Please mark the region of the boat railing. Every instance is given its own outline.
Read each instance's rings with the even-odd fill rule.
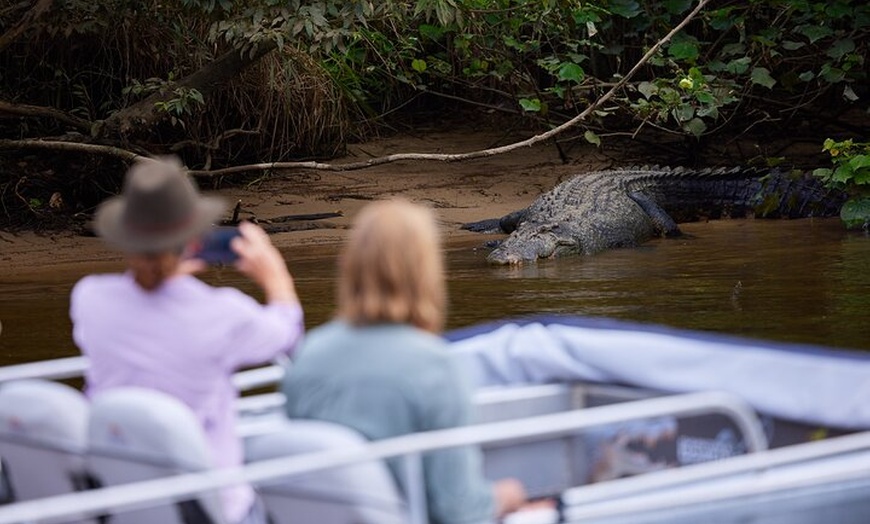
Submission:
[[[573,408],[583,407],[582,392],[571,384],[542,384],[517,387],[502,387],[482,388],[475,394],[474,401],[477,407],[479,423],[512,418],[517,416],[562,411]],[[0,367],[0,383],[26,379],[65,380],[81,377],[89,364],[86,356],[69,357]],[[287,360],[278,363],[236,372],[232,378],[234,386],[241,392],[273,387],[283,378]],[[285,397],[279,392],[266,392],[239,397],[236,402],[236,410],[244,416],[279,412],[285,402]],[[589,391],[596,386],[585,386],[584,391]]]
[[[640,475],[606,482],[580,486],[566,490],[562,495],[562,501],[566,506],[579,507],[603,501],[661,490],[693,485],[703,482],[746,474],[754,474],[778,467],[808,463],[843,455],[849,455],[862,450],[870,450],[870,432],[861,432],[842,436],[774,449],[764,454],[749,454],[731,457],[727,460],[710,462],[659,471],[654,475]]]
[[[394,457],[403,457],[405,488],[412,524],[427,523],[424,489],[421,471],[421,454],[435,450],[460,446],[493,443],[518,443],[581,432],[613,424],[662,416],[687,416],[719,414],[729,417],[739,429],[745,439],[747,452],[758,452],[767,449],[767,441],[761,424],[752,408],[735,395],[711,391],[653,398],[604,406],[414,434],[373,442],[361,449],[340,449],[279,458],[247,464],[243,467],[194,473],[36,500],[14,503],[0,508],[0,524],[27,522],[55,522],[73,515],[96,515],[180,501],[195,495],[239,483],[257,484],[270,480],[309,473],[321,470]]]
[[[866,511],[861,510],[862,515],[857,515],[855,507],[829,499],[833,493],[845,499],[845,491],[854,490],[852,503],[870,504],[867,497],[870,481],[867,465],[870,458],[870,431],[799,444],[731,458],[727,460],[700,464],[570,489],[562,494],[564,523],[652,522],[666,523],[707,521],[704,512],[716,512],[718,522],[733,522],[724,518],[723,508],[730,505],[735,514],[759,516],[762,512],[796,512],[795,504],[800,503],[803,511],[824,503],[831,506],[823,511],[839,510],[850,516],[850,522],[864,522]],[[817,522],[818,515],[812,514],[793,522]]]
[[[70,357],[39,361],[12,365],[0,367],[0,383],[16,380],[39,378],[43,379],[58,380],[80,377],[88,367],[88,358],[81,356]]]
[[[89,364],[88,358],[84,356],[69,357],[11,365],[0,367],[0,383],[25,379],[36,379],[59,380],[78,378],[83,375]],[[270,365],[239,371],[233,375],[233,383],[241,392],[276,384],[284,374],[283,362]]]

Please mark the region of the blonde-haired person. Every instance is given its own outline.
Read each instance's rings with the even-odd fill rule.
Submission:
[[[90,363],[85,375],[87,395],[92,396],[111,388],[130,386],[152,388],[177,397],[192,409],[205,430],[215,467],[241,466],[243,458],[241,441],[236,437],[234,400],[239,396],[230,379],[233,372],[241,367],[263,363],[293,350],[303,334],[303,316],[293,280],[281,255],[261,228],[249,223],[240,224],[240,236],[230,243],[238,258],[235,267],[264,290],[266,305],[234,288],[214,288],[191,275],[205,268],[204,261],[185,256],[226,209],[223,201],[201,195],[176,158],[139,161],[127,172],[122,193],[100,204],[95,219],[95,229],[103,239],[126,254],[127,272],[85,276],[72,290],[70,311],[75,342]],[[222,490],[224,515],[229,523],[256,522],[259,514],[253,512],[254,492],[248,485]]]
[[[337,318],[309,332],[282,384],[288,417],[327,420],[351,427],[372,441],[410,433],[461,426],[470,422],[471,392],[457,363],[449,354],[446,343],[438,334],[444,325],[446,295],[442,255],[436,221],[430,209],[401,199],[371,203],[359,213],[339,262]],[[424,455],[424,476],[430,520],[433,524],[482,523],[519,508],[526,500],[524,487],[511,478],[491,484],[483,478],[480,451],[475,448],[457,448]],[[389,463],[400,486],[399,462]]]

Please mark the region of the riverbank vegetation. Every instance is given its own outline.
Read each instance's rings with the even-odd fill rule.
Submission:
[[[738,160],[749,162],[793,162],[764,147],[774,137],[808,141],[819,151],[810,167],[831,166],[831,158],[822,149],[826,139],[839,143],[866,138],[868,84],[866,75],[870,9],[863,0],[718,1],[554,0],[280,1],[272,0],[20,0],[0,9],[0,226],[47,227],[88,215],[98,202],[117,191],[123,165],[138,155],[176,154],[210,184],[232,183],[263,174],[241,170],[242,177],[213,176],[217,168],[288,161],[326,161],[343,155],[346,144],[406,125],[472,113],[476,122],[489,119],[536,136],[571,123],[554,141],[564,149],[572,142],[651,144],[681,163],[694,162],[700,149],[744,137],[760,145]],[[672,29],[683,22],[683,29],[666,39]]]

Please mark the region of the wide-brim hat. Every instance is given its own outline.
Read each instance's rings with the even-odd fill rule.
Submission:
[[[200,195],[196,186],[177,159],[173,157],[139,160],[126,174],[122,194],[108,199],[99,205],[95,217],[94,228],[98,235],[108,242],[127,252],[140,253],[154,253],[181,248],[190,240],[200,235],[220,218],[226,209],[226,204],[223,199]]]

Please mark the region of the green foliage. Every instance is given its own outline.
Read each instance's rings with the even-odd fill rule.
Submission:
[[[823,145],[823,150],[829,153],[834,167],[816,169],[813,174],[820,178],[828,185],[832,187],[863,190],[865,185],[870,190],[870,142],[855,142],[851,139],[838,141],[828,138]]]
[[[387,78],[398,79],[417,89],[443,90],[497,94],[512,99],[521,112],[534,113],[546,110],[551,117],[580,110],[599,92],[597,85],[616,80],[647,49],[683,18],[695,2],[680,0],[642,3],[631,0],[597,0],[592,2],[448,0],[424,0],[400,26],[369,23],[367,37],[355,43],[375,46],[359,52],[358,56],[377,57],[377,72],[389,71]],[[612,125],[627,117],[697,138],[736,123],[748,127],[754,123],[736,118],[759,98],[773,94],[787,107],[834,90],[848,103],[859,98],[853,86],[866,81],[865,61],[870,23],[870,9],[863,0],[814,1],[804,0],[752,1],[711,8],[665,46],[633,85],[618,97],[620,107],[600,115],[600,126],[617,116]]]
[[[843,222],[848,229],[867,229],[870,225],[870,142],[855,142],[850,139],[838,141],[829,138],[824,141],[823,150],[829,153],[834,167],[816,169],[813,174],[819,177],[829,187],[845,189],[853,195],[843,206],[840,214]]]
[[[169,114],[172,125],[180,125],[185,128],[185,122],[180,118],[183,116],[193,114],[195,108],[204,106],[204,100],[202,95],[197,89],[179,87],[172,90],[175,97],[164,101],[155,102],[155,105],[158,110]]]
[[[144,0],[63,0],[35,25],[28,38],[49,43],[42,54],[8,64],[23,74],[0,77],[0,90],[17,93],[29,85],[42,85],[52,104],[92,120],[104,117],[157,89],[173,90],[171,72],[182,78],[230,47],[252,54],[263,46],[307,54],[322,68],[361,121],[386,113],[426,91],[512,108],[519,114],[544,117],[549,126],[573,117],[620,77],[694,7],[694,0],[589,0],[569,2],[553,0],[418,0],[414,2],[355,0]],[[811,103],[853,103],[865,94],[857,86],[866,85],[870,8],[864,0],[750,0],[746,2],[714,3],[666,45],[606,108],[588,124],[599,131],[640,130],[646,125],[691,137],[710,135],[730,126],[751,127],[759,120],[784,120]],[[187,117],[203,105],[193,93],[178,92],[158,107],[176,118]],[[98,46],[93,61],[57,59],[85,45]]]
[[[664,124],[670,121],[676,124],[685,132],[694,136],[701,136],[707,129],[707,122],[714,122],[719,119],[721,109],[736,102],[737,98],[732,95],[736,87],[731,83],[716,82],[714,77],[702,74],[700,68],[692,67],[684,77],[664,78],[640,82],[637,86],[637,90],[643,96],[630,102],[630,107],[639,118]]]
[[[840,213],[840,217],[847,229],[862,229],[866,231],[870,230],[870,197],[854,197],[844,203]]]
[[[175,74],[170,72],[168,80],[152,77],[142,82],[133,78],[132,83],[121,90],[123,94],[135,97],[142,97],[160,91],[169,90],[175,97],[156,102],[155,106],[157,110],[168,114],[172,125],[180,125],[183,129],[186,125],[182,117],[192,115],[196,110],[201,109],[206,105],[203,95],[197,89],[184,87],[173,87]]]
[[[371,129],[388,113],[436,100],[463,100],[514,113],[548,129],[575,117],[617,82],[697,4],[697,0],[418,0],[414,2],[341,0],[57,0],[0,54],[0,101],[58,109],[82,119],[18,118],[0,119],[0,138],[34,138],[115,129],[103,123],[153,94],[162,95],[154,108],[167,117],[151,128],[121,127],[124,137],[105,137],[150,150],[179,151],[191,165],[215,166],[233,161],[325,156],[340,150],[351,131]],[[612,135],[636,136],[650,128],[689,138],[711,137],[723,131],[738,132],[770,124],[786,130],[796,117],[811,122],[820,111],[835,115],[856,102],[866,104],[870,8],[865,0],[749,0],[745,2],[710,2],[704,11],[660,49],[614,97],[584,122],[583,139],[597,146]],[[834,165],[818,174],[829,183],[860,193],[869,187],[866,144],[843,141],[826,146]],[[263,50],[277,49],[231,81],[211,91],[182,88],[179,82],[235,48],[251,58]],[[32,3],[15,2],[0,10],[0,35],[22,22]],[[93,184],[91,201],[106,195],[109,184]],[[13,204],[30,205],[25,191]]]

